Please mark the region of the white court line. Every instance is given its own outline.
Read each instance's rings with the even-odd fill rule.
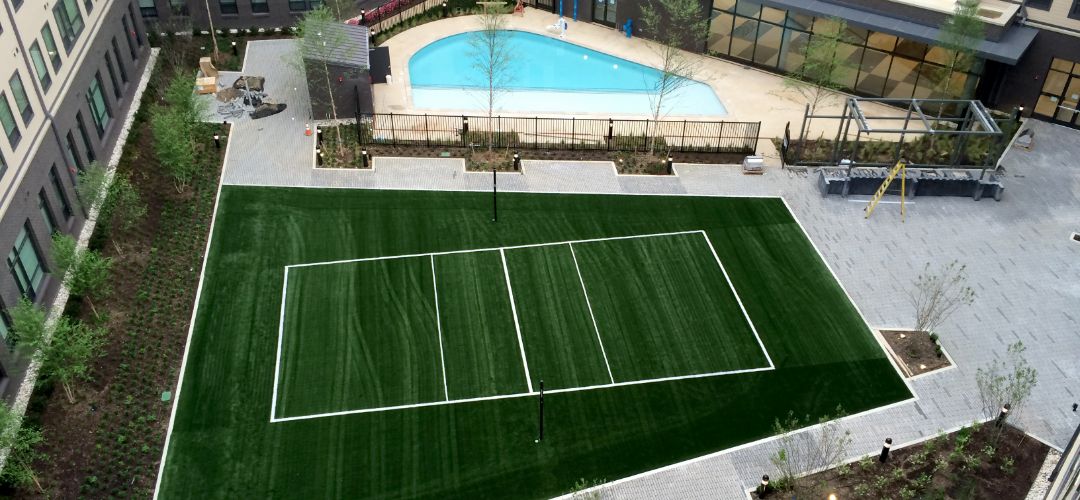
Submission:
[[[775,366],[756,329],[744,306],[742,301],[722,263],[707,233],[703,230],[699,231],[704,237],[732,292],[741,310],[769,364],[770,368],[774,368]]]
[[[438,299],[437,280],[435,270],[435,265],[434,254],[431,257],[431,265],[433,281],[433,285],[435,304],[435,310],[438,334],[439,341],[440,359],[444,389],[444,395],[446,400],[449,401],[445,364],[445,359],[443,351],[443,347],[441,323]]]
[[[516,309],[516,305],[511,285],[504,249],[499,249],[502,262],[507,287],[510,300],[518,342],[529,393],[533,393],[533,387],[531,382],[531,378],[522,339],[520,326]]]
[[[284,319],[286,307],[286,301],[288,274],[288,268],[285,268],[283,281],[278,334],[274,379],[271,412],[271,421],[276,416],[276,405],[278,397],[278,390],[280,371],[280,366],[283,338]]]
[[[684,231],[627,236],[622,236],[576,240],[497,247],[423,253],[373,257],[297,264],[289,265],[285,267],[292,268],[307,267],[348,263],[419,257],[448,255],[481,252],[495,251],[563,245],[573,243],[584,243],[669,236],[700,233],[701,230]]]
[[[401,405],[385,407],[341,411],[272,419],[270,423],[277,423],[345,415],[369,413],[466,403],[535,396],[540,393],[529,390],[529,392],[472,398]],[[568,393],[663,382],[714,377],[768,371],[776,369],[771,367],[758,368],[677,376],[587,386],[545,390],[545,394],[551,394]]]
[[[583,279],[572,243],[568,243],[579,279],[592,322],[595,330],[609,376],[612,383],[615,383],[608,359],[606,353],[598,328],[597,322],[595,318]]]

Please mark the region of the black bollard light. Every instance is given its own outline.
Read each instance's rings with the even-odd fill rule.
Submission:
[[[468,135],[469,130],[469,121],[467,116],[463,116],[463,133],[462,131],[463,137]]]
[[[358,20],[359,24],[363,25],[365,21],[366,11],[366,9],[361,9],[361,11]]]
[[[315,151],[316,161],[316,166],[322,166],[323,162],[323,154],[321,150],[317,148]]]
[[[322,145],[323,143],[323,132],[321,128],[317,126],[316,129],[317,144]]]
[[[368,152],[366,149],[362,149],[361,153],[362,159],[362,167],[366,169],[367,168],[368,168],[369,163],[369,159]]]
[[[236,41],[232,41],[234,42],[231,42],[233,57],[238,56],[238,45]]]
[[[673,174],[673,158],[672,156],[668,156],[666,164],[667,172],[668,176]]]
[[[518,153],[519,152],[515,152],[513,156],[513,167],[516,171],[520,171],[521,166],[520,163],[520,157]]]
[[[441,3],[442,9],[442,17],[444,18],[448,17],[448,6],[446,2]]]
[[[220,149],[220,135],[214,133],[213,138],[215,146],[216,149]]]
[[[1011,408],[1011,404],[1007,403],[1003,405],[997,418],[995,424],[996,427],[1002,427],[1006,419]]]
[[[892,443],[892,438],[886,438],[883,445],[879,458],[879,463],[884,463],[887,461]]]
[[[766,498],[771,491],[769,476],[767,475],[763,475],[760,483],[756,491],[758,498]]]
[[[1079,405],[1077,403],[1073,403],[1072,406],[1072,411],[1076,413]]]

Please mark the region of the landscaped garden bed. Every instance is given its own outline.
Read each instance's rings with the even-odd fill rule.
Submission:
[[[114,217],[102,215],[89,246],[114,260],[108,280],[113,293],[93,300],[98,316],[78,298],[68,301],[67,313],[85,323],[105,325],[108,332],[102,354],[91,363],[91,380],[77,385],[75,405],[50,383],[40,381],[31,399],[27,422],[41,427],[45,438],[42,449],[49,458],[33,464],[47,497],[71,498],[136,497],[146,498],[152,496],[171,406],[163,394],[175,387],[201,266],[223,155],[211,142],[194,145],[195,170],[181,193],[167,167],[157,158],[151,115],[152,105],[163,102],[162,96],[177,70],[193,69],[199,55],[198,41],[176,36],[164,49],[145,93],[117,169],[117,177],[127,177],[146,205],[146,215],[129,228]],[[201,137],[227,133],[227,128],[218,124],[197,124]],[[43,495],[32,485],[13,492],[16,496],[27,497]]]
[[[878,332],[889,345],[890,353],[899,363],[906,376],[911,377],[916,376],[952,366],[951,360],[942,348],[937,335],[926,332],[898,329],[882,329]]]
[[[922,498],[945,499],[1023,499],[1028,493],[1049,450],[1048,446],[1007,425],[998,427],[992,422],[965,427],[953,433],[938,436],[922,443],[892,450],[886,462],[882,464],[876,455],[828,470],[799,478],[791,490],[769,494],[766,498],[789,498],[793,490],[799,498],[824,498],[833,493],[837,498],[904,499]]]

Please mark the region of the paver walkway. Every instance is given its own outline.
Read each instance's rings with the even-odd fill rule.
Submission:
[[[913,322],[906,294],[926,261],[936,266],[957,259],[968,266],[970,282],[978,294],[975,304],[956,313],[941,329],[942,343],[959,367],[913,380],[917,401],[851,417],[844,424],[853,432],[852,456],[876,452],[886,436],[902,444],[971,422],[982,415],[973,376],[977,368],[1004,354],[1008,345],[1021,339],[1028,348],[1027,357],[1039,370],[1039,383],[1026,409],[1013,417],[1023,429],[1059,448],[1065,445],[1080,419],[1070,406],[1080,400],[1080,243],[1069,240],[1080,224],[1080,132],[1040,122],[1028,122],[1036,135],[1036,148],[1030,152],[1010,149],[1002,165],[1007,169],[1005,197],[1001,202],[960,198],[918,198],[908,206],[907,223],[900,223],[897,205],[885,202],[869,221],[863,218],[863,202],[818,195],[815,177],[771,168],[762,176],[743,176],[736,167],[676,164],[677,177],[618,176],[609,163],[523,161],[523,173],[499,173],[501,191],[783,196],[871,326],[904,326]],[[490,190],[491,173],[465,173],[461,159],[375,158],[373,171],[313,170],[310,141],[303,134],[303,112],[290,102],[290,111],[272,118],[238,125],[231,137],[223,183],[241,185],[444,190]],[[605,491],[621,498],[745,498],[741,491],[754,485],[763,473],[773,472],[767,457],[774,451],[773,443],[758,443],[609,484]],[[246,72],[261,71],[271,89],[298,83],[279,67],[247,68]],[[275,42],[255,42],[248,51],[273,50],[282,50]]]

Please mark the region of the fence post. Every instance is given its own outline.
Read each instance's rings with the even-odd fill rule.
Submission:
[[[721,121],[720,124],[720,130],[719,130],[717,146],[716,151],[718,153],[722,150],[722,143],[724,136],[724,132],[725,121]]]
[[[757,147],[760,137],[760,132],[761,122],[759,121],[754,129],[753,140],[753,144],[754,154],[757,155]]]
[[[394,121],[394,114],[391,112],[389,116],[390,120],[391,130],[392,133],[391,142],[393,145],[397,145],[396,138],[396,129]]]
[[[495,141],[498,147],[502,147],[501,143],[502,139],[501,114],[497,118],[496,128],[496,132]]]
[[[687,122],[684,118],[683,125],[680,143],[681,151],[686,151],[685,144],[686,129],[687,125]]]
[[[424,119],[426,135],[426,143],[427,147],[431,147],[430,134],[430,129],[428,123],[428,116],[425,112]]]
[[[534,117],[534,149],[538,149],[538,140],[539,136],[538,125],[538,117]]]
[[[613,137],[613,119],[609,118],[607,140],[607,151],[611,151],[612,147]]]
[[[363,115],[357,114],[356,133],[357,145],[363,145],[363,137],[361,125],[362,121],[361,119]],[[371,123],[374,124],[374,115],[372,115]]]
[[[572,131],[571,142],[570,147],[571,145],[571,149],[576,149],[575,145],[576,135],[576,117],[572,117]]]
[[[468,147],[468,138],[469,126],[468,117],[463,115],[462,118],[462,135],[461,133],[462,141],[462,147]]]

